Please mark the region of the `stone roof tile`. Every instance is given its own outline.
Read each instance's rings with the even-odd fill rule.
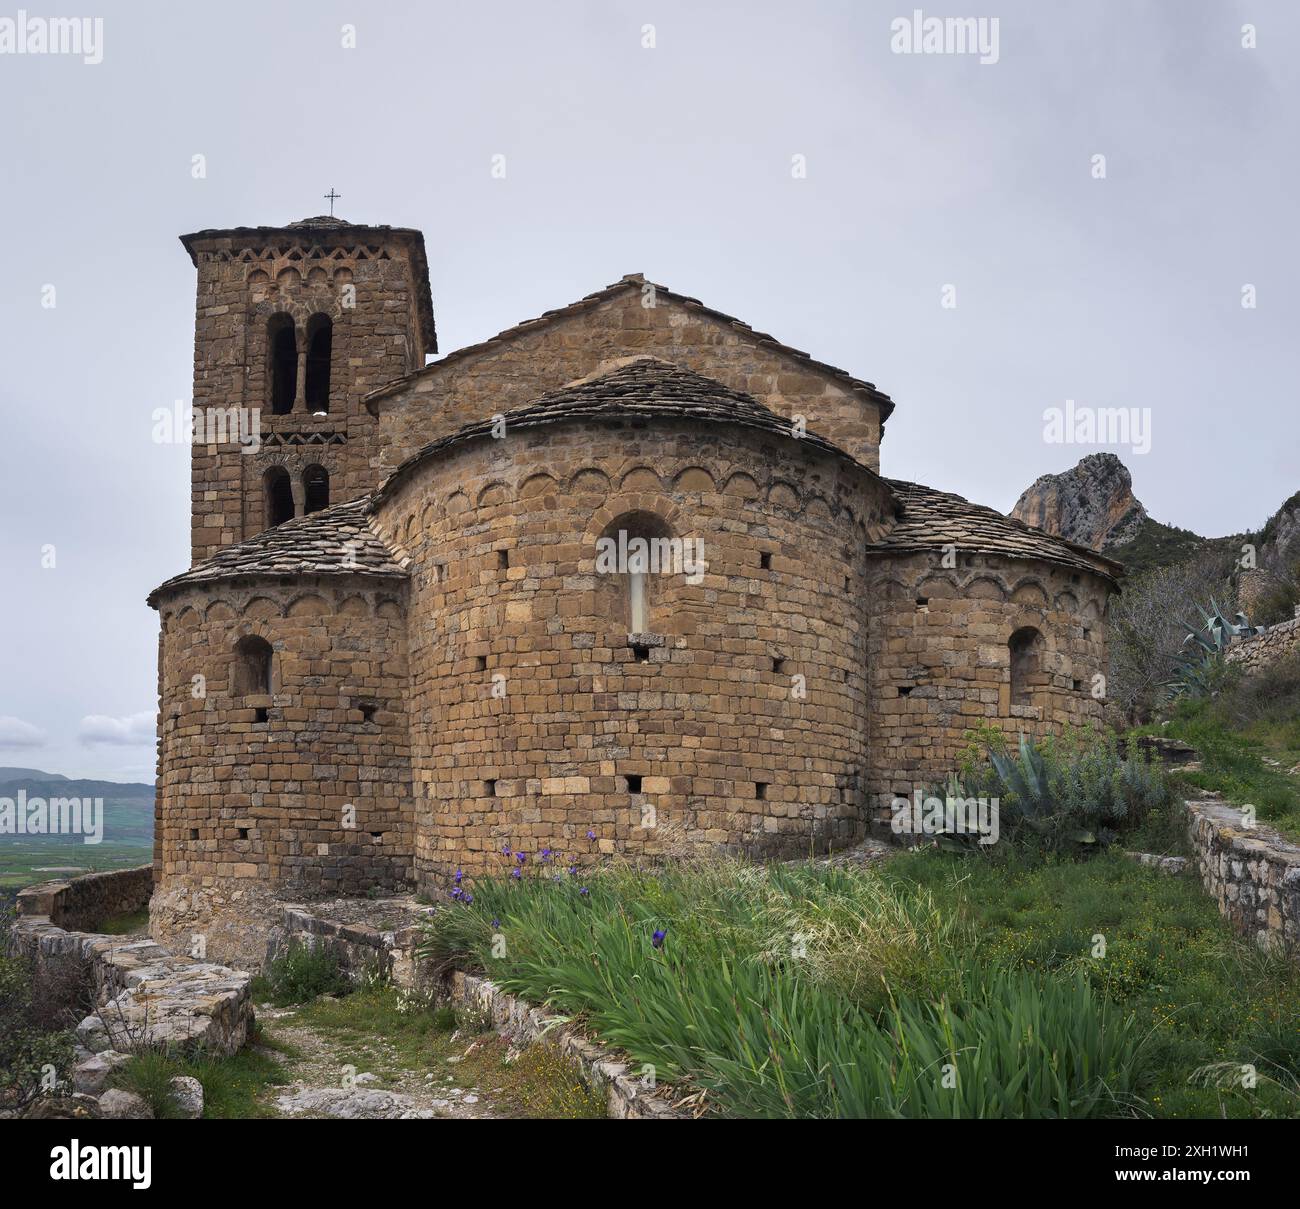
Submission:
[[[895,525],[885,536],[868,546],[868,553],[879,554],[936,549],[950,544],[965,552],[997,554],[1046,561],[1098,574],[1116,582],[1123,574],[1123,565],[1090,549],[1039,530],[988,507],[972,503],[959,496],[911,482],[886,479],[898,502],[898,513]]]
[[[358,574],[405,580],[406,573],[370,524],[368,495],[283,523],[245,541],[224,548],[210,558],[156,587],[147,600],[154,607],[159,597],[173,589],[247,577]]]

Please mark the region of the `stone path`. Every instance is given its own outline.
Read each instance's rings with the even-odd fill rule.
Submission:
[[[355,1119],[497,1119],[514,1114],[498,1109],[473,1073],[482,1059],[498,1060],[506,1052],[495,1035],[473,1036],[450,1034],[431,1042],[431,1069],[410,1069],[395,1046],[382,1037],[371,1038],[363,1045],[353,1044],[302,1019],[300,1010],[259,1005],[256,1014],[267,1038],[291,1049],[291,1056],[274,1049],[268,1053],[286,1069],[293,1083],[267,1089],[260,1099],[283,1117]]]

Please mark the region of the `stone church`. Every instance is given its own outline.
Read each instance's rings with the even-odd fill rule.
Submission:
[[[895,403],[877,387],[637,274],[426,365],[438,349],[424,241],[419,231],[318,217],[286,226],[201,231],[181,239],[197,271],[194,390],[195,416],[232,409],[259,417],[260,440],[194,441],[192,460],[192,565],[148,596],[160,616],[158,785],[153,922],[159,940],[206,929],[219,953],[224,932],[274,897],[366,894],[405,884],[438,896],[452,873],[503,869],[502,847],[584,863],[608,855],[649,858],[719,850],[782,858],[853,845],[899,796],[939,781],[952,769],[967,729],[985,722],[1032,734],[1101,717],[1093,677],[1105,669],[1104,611],[1122,569],[1113,561],[948,493],[880,475],[880,442]],[[601,539],[699,551],[700,567],[598,566]]]

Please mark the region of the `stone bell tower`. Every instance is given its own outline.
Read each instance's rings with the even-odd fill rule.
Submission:
[[[360,404],[366,392],[418,369],[437,346],[423,235],[414,229],[358,225],[324,215],[282,226],[207,230],[180,237],[197,270],[194,381],[195,436],[192,453],[192,560],[196,563],[277,523],[357,496],[375,487],[381,472],[372,469],[377,420]]]

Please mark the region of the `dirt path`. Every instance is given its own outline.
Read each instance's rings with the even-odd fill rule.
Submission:
[[[258,1100],[282,1117],[364,1119],[495,1119],[515,1115],[508,1104],[498,1105],[496,1089],[483,1086],[483,1072],[506,1064],[510,1051],[494,1034],[431,1033],[418,1039],[374,1033],[367,1036],[329,1020],[322,1025],[318,1004],[298,1008],[257,1007],[266,1051],[285,1069],[291,1083],[266,1088]]]

